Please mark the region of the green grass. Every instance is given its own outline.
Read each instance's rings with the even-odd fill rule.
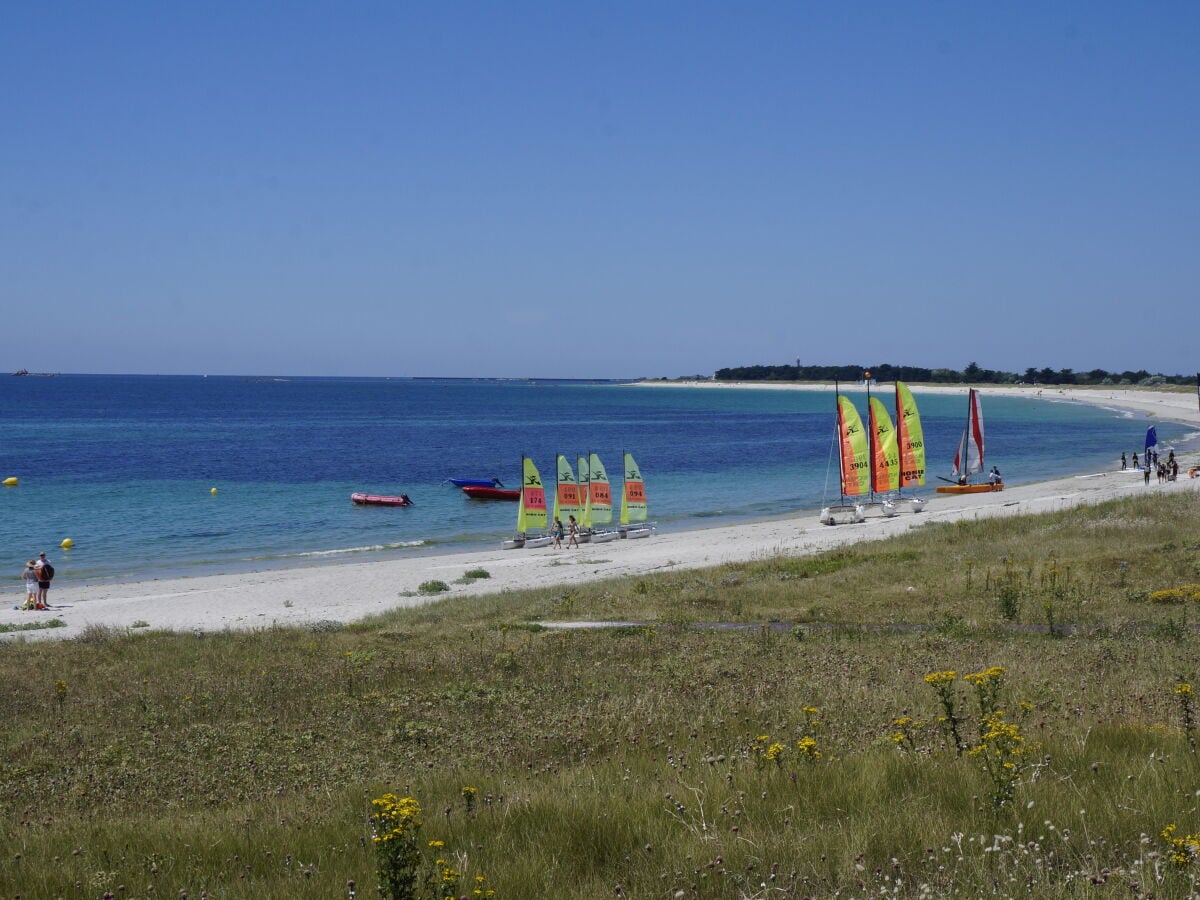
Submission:
[[[62,620],[57,618],[47,620],[13,624],[0,624],[0,633],[8,633],[40,630],[64,627],[66,623]]]
[[[1160,829],[1174,822],[1182,835],[1200,832],[1200,769],[1176,686],[1197,674],[1196,603],[1149,603],[1150,593],[1199,582],[1200,515],[1188,498],[1155,496],[1044,516],[924,527],[891,541],[811,557],[785,558],[534,591],[442,600],[349,626],[198,635],[94,628],[78,640],[0,643],[0,845],[0,896],[91,897],[321,897],[375,896],[369,801],[385,791],[415,796],[424,809],[420,841],[443,840],[469,896],[479,875],[498,897],[740,897],[996,895],[1059,897],[1187,896],[1196,867],[1166,863]],[[930,671],[982,672],[992,665],[1005,668],[1000,704],[1025,741],[1013,802],[997,807],[979,755],[957,754],[946,739]],[[975,691],[959,677],[953,693],[966,745],[984,742]],[[542,628],[540,621],[621,618],[646,625],[595,632]],[[894,741],[900,717],[911,718],[904,742]],[[802,738],[812,738],[820,757],[801,753]],[[1047,604],[1059,628],[1048,634]],[[479,790],[469,807],[460,790]]]

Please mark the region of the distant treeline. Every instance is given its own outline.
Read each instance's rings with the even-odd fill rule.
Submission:
[[[848,365],[827,366],[763,365],[724,368],[716,370],[714,378],[719,381],[860,381],[868,370],[873,379],[882,382],[901,381],[923,383],[956,383],[1074,385],[1129,385],[1194,384],[1197,376],[1153,374],[1145,370],[1112,372],[1100,368],[1078,373],[1071,369],[1029,368],[1022,373],[985,369],[972,362],[963,370],[879,364],[874,366]]]

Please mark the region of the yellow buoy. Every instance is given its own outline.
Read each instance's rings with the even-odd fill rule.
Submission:
[[[216,487],[212,487],[210,491],[211,494],[215,495],[218,493],[218,489]]]
[[[70,549],[73,545],[73,540],[69,537],[63,539],[60,544],[60,547],[64,549]]]
[[[9,477],[3,480],[3,486],[18,486],[18,477]]]

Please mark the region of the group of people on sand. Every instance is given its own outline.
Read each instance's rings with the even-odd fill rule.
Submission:
[[[44,610],[49,608],[48,599],[48,593],[54,574],[54,569],[46,557],[46,553],[42,551],[37,559],[29,559],[22,575],[25,586],[26,597],[22,608],[29,610]]]
[[[567,548],[579,548],[578,537],[579,530],[577,521],[574,515],[569,515],[568,520],[568,524],[565,530],[562,522],[559,517],[555,517],[552,529],[552,535],[554,539],[553,547],[561,549],[564,532],[568,538]]]
[[[1121,456],[1121,467],[1123,471],[1129,468],[1142,470],[1145,484],[1149,484],[1152,471],[1156,474],[1158,483],[1177,480],[1179,469],[1179,465],[1172,448],[1165,460],[1160,460],[1158,451],[1147,449],[1144,455],[1143,465],[1139,465],[1139,458],[1136,452],[1132,452],[1132,463],[1131,467],[1124,452]]]

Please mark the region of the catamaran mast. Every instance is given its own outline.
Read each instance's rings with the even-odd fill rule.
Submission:
[[[878,437],[877,426],[871,404],[871,390],[870,386],[871,376],[870,370],[865,370],[863,375],[866,386],[866,396],[869,438],[868,445],[868,454],[870,478],[870,501],[874,503],[876,499],[878,474],[877,467]]]
[[[835,415],[834,419],[835,431],[835,439],[834,444],[839,462],[839,505],[845,505],[846,497],[844,493],[845,477],[844,464],[845,466],[844,453],[842,447],[842,430],[840,398],[840,383],[835,379]]]

